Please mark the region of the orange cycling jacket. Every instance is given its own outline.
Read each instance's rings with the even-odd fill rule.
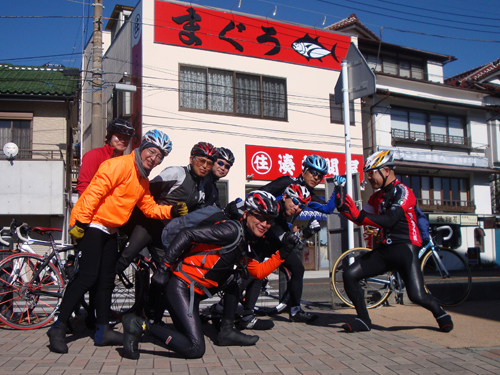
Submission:
[[[149,180],[141,176],[135,162],[135,151],[130,154],[110,159],[103,162],[90,183],[73,208],[70,220],[70,227],[78,221],[84,224],[97,223],[110,228],[118,228],[127,222],[136,204],[147,217],[158,219],[171,219],[171,205],[158,205],[150,194],[149,187]]]

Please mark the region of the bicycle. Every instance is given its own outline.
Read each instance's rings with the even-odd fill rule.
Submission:
[[[286,309],[290,296],[288,290],[288,283],[291,278],[291,272],[289,269],[282,265],[270,275],[262,280],[262,285],[260,295],[254,308],[255,314],[263,316],[268,315],[273,315],[282,313]]]
[[[8,253],[0,263],[0,280],[6,281],[8,272],[15,274],[10,282],[15,284],[16,278],[15,273],[24,273],[23,282],[28,278],[34,280],[33,276],[29,276],[39,262],[48,258],[57,270],[61,278],[57,277],[55,273],[50,276],[54,284],[66,286],[77,270],[78,256],[70,255],[64,263],[58,253],[75,249],[74,245],[57,245],[50,232],[62,230],[55,228],[31,228],[25,223],[21,224],[13,220],[8,232],[16,234],[18,242],[15,250],[4,249]],[[110,313],[111,317],[120,320],[124,314],[133,312],[144,305],[151,264],[147,258],[141,256],[123,272],[116,276]],[[42,312],[35,311],[38,315],[37,322],[29,318],[24,320],[23,324],[15,324],[4,320],[12,320],[13,315],[7,319],[2,320],[2,302],[6,306],[6,296],[13,295],[13,290],[2,290],[2,285],[0,285],[3,295],[0,292],[0,320],[12,328],[25,329],[32,329],[41,327],[49,322],[57,313],[57,308],[61,301],[59,297],[60,290],[53,295],[49,306],[53,307],[52,312],[42,299]],[[35,244],[48,246],[52,249],[42,257],[34,252],[29,244]],[[40,241],[29,237],[30,230],[49,237],[49,241]],[[81,301],[82,307],[88,312],[88,304],[85,298]],[[19,255],[8,264],[7,260],[13,255]],[[11,304],[15,305],[15,297],[10,297]],[[32,299],[31,304],[36,305],[36,299]],[[24,318],[23,312],[18,313],[19,317]],[[7,246],[8,242],[2,239],[2,243]],[[31,263],[30,270],[25,267]],[[7,226],[1,230],[7,232]],[[59,280],[63,278],[64,284]]]
[[[441,306],[448,307],[459,305],[466,300],[471,291],[472,279],[470,270],[467,261],[454,250],[436,246],[432,238],[429,242],[420,249],[418,256],[421,261],[421,269],[423,274],[425,287],[428,292],[433,295]],[[398,272],[391,271],[384,274],[362,280],[361,283],[364,291],[367,308],[374,308],[384,303],[392,292],[396,292],[401,304],[405,288]],[[343,253],[334,264],[331,281],[334,291],[342,302],[350,307],[355,307],[346,294],[343,283],[343,271],[359,257],[371,250],[367,248],[353,248]],[[435,231],[449,230],[449,234],[442,240],[449,240],[454,232],[450,226],[440,226]]]
[[[50,246],[50,250],[43,256],[26,252],[21,252],[9,256],[0,262],[0,321],[10,327],[23,330],[39,328],[50,322],[53,318],[61,301],[65,286],[70,279],[59,253],[75,249],[73,245],[60,245],[55,243],[52,232],[62,230],[55,228],[34,227],[33,231],[43,236],[48,236],[49,241],[45,241],[23,238],[18,227],[16,231],[20,239],[27,244],[34,243]]]

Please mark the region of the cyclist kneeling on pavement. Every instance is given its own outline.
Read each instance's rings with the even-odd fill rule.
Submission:
[[[394,159],[391,151],[379,151],[367,158],[364,168],[369,182],[375,191],[364,208],[360,212],[351,197],[345,194],[343,183],[335,187],[336,207],[343,215],[358,225],[367,225],[380,228],[377,243],[372,251],[366,253],[349,266],[343,275],[343,279],[346,293],[356,308],[357,318],[353,321],[342,325],[346,332],[370,331],[372,326],[366,306],[365,298],[360,281],[366,278],[376,276],[392,270],[397,270],[401,276],[405,284],[409,299],[430,311],[436,319],[441,331],[450,332],[453,328],[453,323],[451,318],[440,306],[432,295],[426,292],[422,275],[418,253],[421,246],[421,240],[417,222],[417,216],[415,211],[416,199],[412,191],[406,186],[396,179],[394,170],[395,166]]]
[[[139,359],[138,343],[143,333],[148,331],[169,349],[189,359],[202,357],[205,352],[205,342],[199,310],[200,301],[221,290],[237,301],[239,297],[239,279],[245,277],[249,274],[257,278],[264,278],[278,267],[297,243],[297,236],[285,236],[283,240],[284,245],[280,251],[272,255],[266,262],[260,263],[247,257],[248,247],[265,235],[278,213],[278,205],[273,196],[265,192],[255,191],[250,193],[245,202],[245,210],[242,221],[225,220],[215,224],[196,228],[185,228],[179,232],[166,251],[163,259],[165,268],[154,273],[152,281],[164,286],[165,302],[175,328],[159,324],[150,324],[147,320],[131,314],[125,316],[123,320],[124,336],[124,357],[132,359]],[[246,346],[255,344],[260,337],[246,335],[235,329],[233,324],[235,311],[227,310],[223,318],[217,340],[219,346]]]

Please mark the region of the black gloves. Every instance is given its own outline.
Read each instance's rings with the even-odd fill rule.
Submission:
[[[226,207],[224,211],[225,215],[230,219],[232,220],[239,221],[243,216],[245,202],[240,198],[237,198],[236,200],[229,203]]]
[[[170,278],[171,274],[171,268],[166,266],[165,263],[162,262],[161,266],[156,270],[155,271],[151,279],[151,284],[155,284],[163,289],[167,284]]]
[[[320,223],[314,218],[316,217],[312,217],[309,221],[307,227],[302,231],[302,235],[304,239],[307,239],[311,237],[316,233],[320,231],[321,227],[320,228]]]
[[[281,258],[281,259],[285,260],[290,254],[293,250],[300,242],[300,238],[295,234],[291,232],[286,232],[282,240],[282,246],[279,250],[279,254]]]

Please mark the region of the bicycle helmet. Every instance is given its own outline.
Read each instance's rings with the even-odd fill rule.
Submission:
[[[323,174],[323,176],[327,174],[329,169],[326,161],[323,157],[316,155],[308,155],[302,164],[305,172],[307,170],[310,168],[314,169]]]
[[[133,137],[134,133],[134,129],[131,124],[127,121],[126,121],[122,119],[116,118],[107,124],[107,137],[109,137],[114,134],[122,134],[130,136],[128,137]]]
[[[366,159],[363,169],[366,173],[371,170],[375,170],[386,167],[390,167],[393,170],[395,165],[394,161],[394,157],[390,149],[386,151],[380,151],[373,154]]]
[[[233,153],[228,148],[220,147],[218,149],[218,158],[221,158],[227,161],[231,166],[234,164],[235,158]]]
[[[251,213],[258,213],[265,216],[274,218],[278,216],[279,212],[278,204],[274,196],[270,193],[263,191],[257,190],[249,193],[245,201],[245,209]]]
[[[196,144],[192,148],[191,152],[191,156],[194,157],[198,156],[201,157],[205,157],[215,162],[217,160],[218,150],[215,146],[210,143],[206,142],[200,142]]]
[[[295,184],[291,184],[286,188],[284,192],[288,197],[297,199],[301,203],[306,205],[310,203],[311,201],[311,195],[308,189],[304,186],[299,185]]]
[[[156,147],[166,156],[171,152],[172,148],[172,143],[168,136],[164,133],[155,129],[156,130],[151,130],[145,133],[143,137],[143,140],[140,147],[140,151],[142,151],[148,143],[149,143]]]

